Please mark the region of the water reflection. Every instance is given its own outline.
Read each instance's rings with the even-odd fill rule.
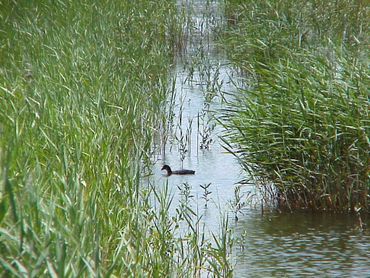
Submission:
[[[176,64],[173,71],[174,89],[174,101],[169,100],[170,110],[173,120],[167,130],[170,134],[165,134],[166,138],[162,139],[165,143],[155,157],[156,162],[153,166],[153,175],[149,182],[159,188],[168,183],[170,192],[173,196],[172,214],[174,213],[181,199],[179,187],[186,182],[190,187],[190,192],[192,196],[190,204],[194,210],[199,212],[206,231],[218,232],[220,224],[221,215],[230,211],[230,202],[234,199],[234,187],[242,178],[239,165],[233,156],[222,148],[219,138],[225,130],[214,120],[231,92],[236,92],[236,86],[240,86],[238,74],[231,66],[224,53],[219,51],[215,46],[213,30],[222,24],[223,8],[219,1],[178,1],[179,8],[184,8],[190,17],[192,24],[184,26],[187,36],[186,47],[183,53],[176,60]],[[160,170],[163,164],[168,164],[173,169],[192,169],[196,171],[195,176],[177,176],[165,177]],[[204,196],[205,191],[201,186],[209,185],[209,200],[206,208],[206,202]]]
[[[361,231],[359,227],[359,222],[356,215],[325,213],[310,213],[306,212],[284,213],[270,213],[262,215],[259,211],[248,211],[243,219],[235,225],[236,236],[240,239],[235,247],[236,269],[236,277],[260,277],[283,276],[296,277],[318,275],[322,277],[370,277],[370,235],[369,230]],[[366,219],[367,227],[370,223],[369,219]]]

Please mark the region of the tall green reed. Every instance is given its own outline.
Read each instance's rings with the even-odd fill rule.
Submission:
[[[156,1],[117,1],[80,2],[46,1],[38,3],[25,1],[1,2],[0,49],[0,134],[0,225],[0,275],[37,277],[42,276],[130,276],[134,277],[168,275],[186,271],[182,267],[193,268],[193,262],[186,264],[180,239],[175,239],[174,220],[168,217],[166,196],[160,199],[161,205],[159,211],[153,210],[151,198],[157,193],[140,186],[141,163],[149,154],[154,130],[159,121],[168,86],[168,74],[174,53],[181,43],[181,19],[171,1],[162,1],[160,6]]]
[[[244,166],[283,207],[343,210],[355,211],[359,206],[368,209],[369,201],[368,173],[369,165],[368,151],[369,147],[368,134],[368,98],[367,85],[369,77],[367,71],[367,60],[364,55],[367,40],[366,31],[368,24],[367,10],[363,1],[325,1],[315,1],[296,2],[288,1],[263,1],[257,2],[247,1],[237,6],[232,6],[233,1],[229,1],[229,11],[235,20],[224,38],[230,58],[243,69],[248,77],[250,88],[241,90],[236,100],[225,113],[225,125],[231,130],[227,143],[241,159]],[[273,184],[276,189],[270,190]]]
[[[148,158],[153,142],[153,133],[162,120],[163,107],[169,87],[168,75],[173,56],[182,44],[182,20],[171,1],[160,2],[146,0],[117,2],[61,2],[43,1],[30,3],[26,1],[1,3],[0,37],[3,43],[0,49],[0,107],[0,275],[37,277],[42,276],[129,276],[133,277],[199,274],[206,269],[205,262],[216,254],[217,248],[211,248],[206,240],[192,211],[185,206],[178,214],[186,218],[189,232],[185,238],[178,236],[179,218],[169,216],[170,197],[167,188],[157,190],[139,185],[143,162]],[[159,205],[153,208],[153,197]]]

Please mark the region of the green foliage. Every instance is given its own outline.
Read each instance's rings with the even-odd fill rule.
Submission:
[[[140,187],[140,170],[152,144],[153,131],[158,124],[166,97],[168,74],[179,39],[183,19],[179,17],[172,1],[139,1],[0,1],[0,225],[0,276],[29,277],[51,276],[56,277],[114,276],[151,277],[167,276],[181,272],[196,273],[199,259],[192,261],[190,254],[195,247],[186,240],[175,237],[179,224],[168,216],[168,194],[158,192]],[[162,205],[157,211],[151,206],[154,195]],[[188,252],[183,251],[188,246]]]
[[[321,49],[333,43],[340,45],[344,44],[346,48],[350,49],[360,55],[367,49],[368,41],[369,12],[366,1],[343,0],[337,1],[324,1],[320,0],[300,1],[269,0],[257,1],[250,1],[228,0],[226,4],[226,14],[228,15],[229,29],[225,34],[223,38],[228,50],[228,54],[232,61],[247,71],[251,72],[261,64],[267,64],[282,58],[294,49],[304,48],[309,49]]]
[[[225,124],[230,130],[229,143],[236,147],[236,152],[245,167],[256,176],[259,182],[267,188],[272,184],[278,189],[272,192],[281,204],[293,208],[302,208],[348,210],[354,211],[356,207],[369,208],[369,182],[368,171],[370,164],[368,153],[369,147],[368,82],[367,61],[364,57],[364,49],[367,37],[365,31],[368,25],[367,9],[362,1],[325,1],[326,6],[320,1],[270,1],[246,2],[234,10],[239,12],[238,22],[232,25],[224,37],[231,59],[246,72],[250,82],[250,88],[242,90],[230,109],[225,112]]]

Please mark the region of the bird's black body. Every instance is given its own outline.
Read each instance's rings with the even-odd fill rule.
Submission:
[[[195,173],[195,171],[193,170],[181,169],[183,170],[176,170],[172,171],[170,167],[171,166],[165,165],[164,165],[161,170],[166,170],[168,176],[173,175],[194,175]]]

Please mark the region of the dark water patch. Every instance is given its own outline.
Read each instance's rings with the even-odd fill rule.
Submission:
[[[245,216],[235,227],[236,235],[240,237],[235,247],[235,254],[236,264],[235,271],[236,277],[269,277],[279,275],[293,277],[314,275],[336,277],[370,277],[370,234],[369,230],[361,231],[358,216],[345,214],[296,212],[292,213],[270,213],[263,215],[259,212],[248,211]],[[369,227],[370,219],[362,219]]]

